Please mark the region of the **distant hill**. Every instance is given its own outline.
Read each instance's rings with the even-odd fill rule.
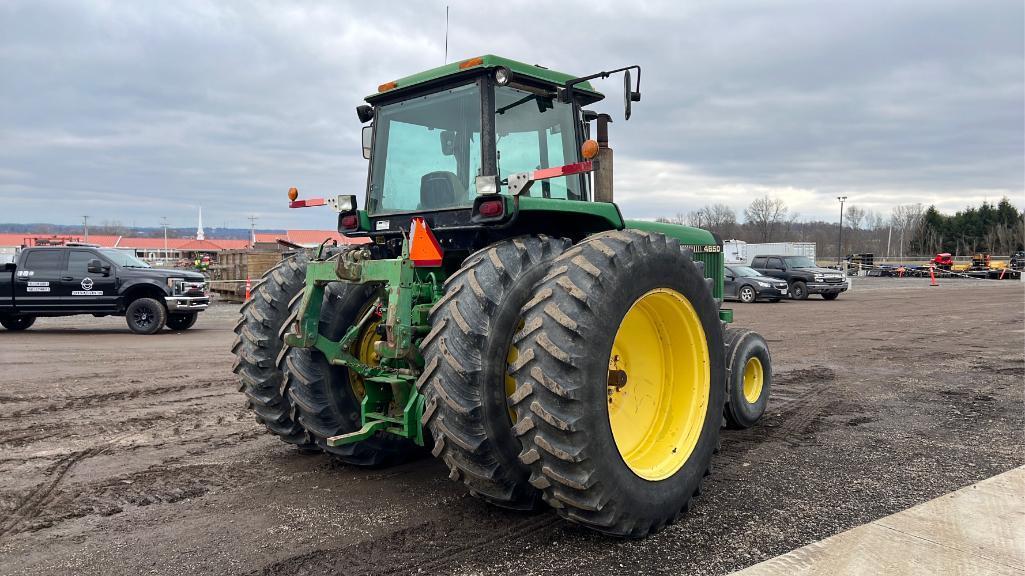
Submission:
[[[79,235],[83,233],[83,225],[66,225],[43,223],[0,223],[0,233],[34,234]],[[100,235],[119,235],[129,237],[163,237],[163,227],[129,227],[117,225],[89,225],[89,233]],[[207,239],[248,239],[251,231],[247,228],[234,228],[204,227],[204,234]],[[196,231],[195,227],[168,227],[167,232],[169,238],[185,238],[194,237]],[[257,228],[256,233],[284,233],[284,229],[267,229]]]

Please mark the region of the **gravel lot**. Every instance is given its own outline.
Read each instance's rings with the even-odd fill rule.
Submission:
[[[238,307],[218,304],[202,315],[193,331],[142,337],[128,333],[122,318],[41,319],[29,332],[0,334],[0,574],[441,574],[506,574],[727,573],[1021,465],[1025,368],[1025,284],[1008,281],[941,280],[940,288],[928,287],[928,279],[856,279],[854,290],[836,300],[735,305],[737,324],[754,327],[770,341],[777,376],[768,414],[759,426],[744,432],[726,432],[710,478],[690,514],[663,533],[643,541],[615,541],[561,522],[553,513],[514,513],[496,509],[466,495],[440,464],[427,457],[394,468],[369,471],[338,466],[324,455],[304,456],[261,431],[245,409],[231,369],[230,344]]]

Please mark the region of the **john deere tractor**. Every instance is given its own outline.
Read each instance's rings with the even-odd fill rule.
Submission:
[[[236,370],[257,419],[273,433],[307,451],[325,451],[353,465],[380,466],[412,457],[419,446],[427,447],[473,495],[502,507],[528,509],[547,504],[568,520],[614,535],[641,537],[662,529],[686,510],[708,472],[722,426],[751,427],[766,409],[772,371],[767,345],[755,332],[727,328],[733,311],[722,308],[723,257],[721,240],[706,230],[624,218],[613,200],[613,154],[607,137],[611,116],[587,109],[604,98],[590,82],[623,73],[625,118],[640,99],[640,68],[635,66],[579,77],[486,54],[383,84],[356,110],[363,127],[363,153],[369,161],[366,201],[360,209],[355,196],[301,199],[290,189],[290,207],[332,205],[338,213],[338,231],[354,243],[328,244],[285,260],[257,284],[236,331]]]

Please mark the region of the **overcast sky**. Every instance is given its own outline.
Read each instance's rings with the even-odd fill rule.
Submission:
[[[643,66],[642,98],[629,122],[622,121],[619,77],[595,85],[612,96],[595,108],[612,113],[617,200],[626,216],[648,218],[692,210],[708,202],[725,202],[739,211],[761,193],[781,197],[805,219],[836,219],[839,193],[863,208],[886,211],[895,203],[922,202],[949,211],[1006,196],[1025,209],[1025,9],[1021,1],[806,1],[621,3],[451,2],[449,61],[493,53],[579,75],[630,64]],[[166,215],[173,226],[191,225],[201,204],[206,224],[244,227],[253,213],[264,228],[331,228],[335,219],[328,209],[287,210],[286,189],[296,185],[304,196],[364,194],[366,167],[359,150],[359,122],[353,109],[381,83],[444,63],[444,2],[340,2],[176,1],[66,2],[4,0],[0,6],[0,222],[81,222],[81,216],[151,227]]]

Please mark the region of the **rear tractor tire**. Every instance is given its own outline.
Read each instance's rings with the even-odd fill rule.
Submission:
[[[332,447],[326,443],[329,437],[357,431],[361,428],[361,405],[364,387],[362,379],[343,366],[332,366],[321,352],[315,349],[291,348],[283,359],[282,367],[289,396],[297,412],[299,421],[320,449],[346,464],[367,467],[381,467],[407,461],[413,454],[416,446],[410,441],[389,433],[381,432],[361,442]],[[347,329],[361,317],[383,292],[378,284],[354,284],[335,282],[326,287],[319,328],[320,334],[332,340],[340,340]],[[371,321],[357,338],[350,352],[366,364],[375,365],[378,361],[373,345],[381,338],[376,334],[378,321]],[[293,318],[297,314],[301,299],[301,293],[290,304]]]
[[[758,334],[750,330],[737,328],[728,328],[725,332],[726,362],[727,367],[728,395],[724,414],[729,428],[744,429],[751,427],[762,417],[766,410],[770,393],[772,378],[772,366],[768,347],[764,339]]]
[[[703,481],[718,443],[725,399],[724,346],[718,306],[702,273],[677,242],[663,235],[627,229],[592,235],[552,261],[547,275],[523,310],[524,327],[514,340],[520,356],[510,367],[517,386],[513,398],[518,419],[513,429],[523,444],[520,460],[531,468],[530,481],[560,516],[605,533],[638,538],[659,531],[688,509]]]
[[[233,369],[240,382],[240,389],[247,397],[247,405],[255,414],[257,422],[265,426],[268,431],[287,443],[295,445],[303,452],[317,452],[317,446],[296,418],[292,404],[287,393],[287,383],[277,365],[287,350],[282,337],[288,328],[289,316],[288,303],[304,289],[307,257],[301,253],[284,260],[266,272],[251,290],[251,298],[241,306],[241,317],[234,330],[237,336],[231,351],[237,356]]]
[[[528,483],[530,470],[519,460],[520,442],[513,432],[514,417],[509,400],[516,386],[507,369],[508,363],[517,361],[519,352],[511,343],[521,324],[520,311],[531,297],[534,285],[542,279],[552,258],[570,247],[570,241],[542,236],[523,236],[496,243],[469,256],[445,284],[445,294],[431,311],[431,330],[421,344],[426,367],[417,385],[426,398],[424,421],[435,441],[432,452],[450,468],[450,478],[464,483],[473,495],[500,506],[515,509],[532,509],[540,505],[540,492]]]

